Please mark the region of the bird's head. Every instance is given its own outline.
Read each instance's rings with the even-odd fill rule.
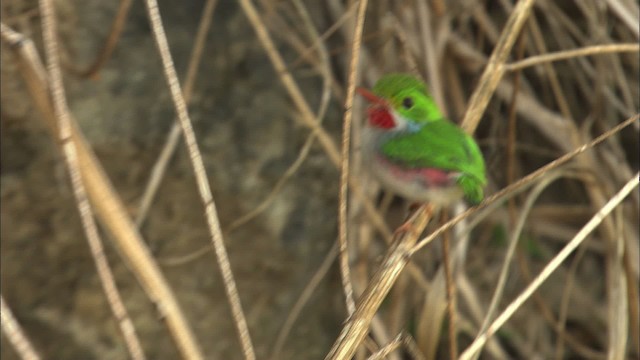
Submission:
[[[388,74],[378,80],[371,91],[363,88],[357,88],[358,93],[370,103],[367,113],[370,126],[383,130],[403,131],[407,130],[418,129],[428,122],[439,120],[444,118],[431,96],[429,95],[425,84],[413,76],[406,74]]]

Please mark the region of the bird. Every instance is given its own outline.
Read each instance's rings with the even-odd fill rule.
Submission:
[[[475,140],[454,123],[445,117],[428,91],[425,83],[412,75],[401,73],[391,73],[381,77],[370,90],[358,86],[357,91],[369,104],[367,111],[367,120],[362,132],[362,156],[365,166],[384,188],[414,203],[429,203],[441,206],[449,206],[463,199],[473,206],[479,204],[484,198],[484,187],[487,183],[484,158]]]

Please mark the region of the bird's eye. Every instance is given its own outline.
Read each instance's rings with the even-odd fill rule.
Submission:
[[[405,97],[402,101],[402,106],[406,109],[410,109],[414,104],[413,99],[410,97]]]

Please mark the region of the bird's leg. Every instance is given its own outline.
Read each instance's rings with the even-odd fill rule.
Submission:
[[[413,202],[409,204],[407,209],[405,219],[403,223],[394,231],[394,236],[403,233],[413,231],[412,220],[413,216],[421,207],[426,204],[423,203]]]

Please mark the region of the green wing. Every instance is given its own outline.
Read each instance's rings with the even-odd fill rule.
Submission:
[[[389,160],[400,165],[412,168],[435,168],[459,172],[463,175],[473,177],[475,181],[484,185],[486,182],[484,161],[481,152],[473,139],[454,124],[446,120],[428,122],[416,133],[393,137],[382,144],[381,151]]]

